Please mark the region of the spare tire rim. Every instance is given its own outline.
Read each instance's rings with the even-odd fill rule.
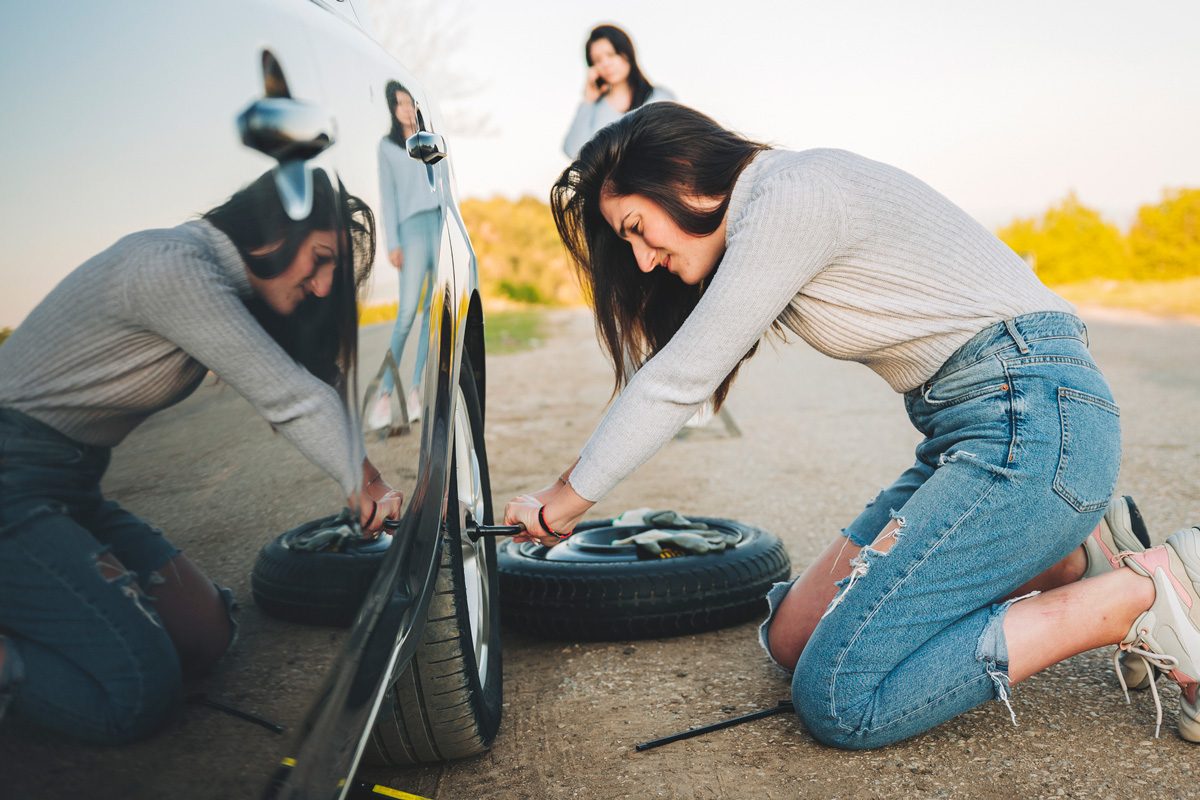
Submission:
[[[459,506],[459,545],[461,549],[465,593],[471,637],[480,686],[485,684],[490,653],[490,606],[489,577],[484,538],[474,543],[462,533],[465,529],[467,515],[476,520],[485,520],[485,499],[483,495],[481,469],[472,434],[463,393],[459,388],[456,392],[454,437],[457,490]]]

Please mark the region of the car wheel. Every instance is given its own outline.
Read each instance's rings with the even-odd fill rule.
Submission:
[[[779,539],[769,532],[729,520],[701,517],[689,517],[734,536],[736,544],[719,553],[689,555],[667,552],[667,557],[648,558],[633,545],[613,545],[614,541],[648,529],[644,527],[612,526],[612,520],[589,521],[579,525],[571,538],[551,549],[531,543],[503,542],[498,553],[504,624],[538,635],[563,639],[621,640],[669,636],[711,630],[745,621],[766,611],[765,595],[774,582],[788,579],[791,563]]]
[[[441,561],[420,648],[395,679],[383,702],[364,757],[367,764],[406,765],[437,762],[479,754],[490,745],[499,727],[502,703],[502,681],[497,558],[494,539],[485,536],[473,543],[464,532],[470,521],[491,524],[492,509],[480,403],[470,365],[464,357],[454,419],[453,472],[448,489]]]

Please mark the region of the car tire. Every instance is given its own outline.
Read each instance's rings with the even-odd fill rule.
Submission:
[[[370,541],[356,540],[349,542],[339,551],[308,551],[291,549],[287,544],[296,534],[331,525],[338,517],[329,516],[303,524],[278,536],[261,549],[251,573],[252,596],[256,605],[266,613],[282,620],[307,624],[345,627],[351,624],[361,605],[392,539],[389,533]]]
[[[730,520],[702,517],[690,518],[741,537],[736,545],[714,554],[648,558],[633,545],[611,545],[612,541],[646,529],[634,527],[612,527],[612,520],[589,521],[578,526],[573,537],[551,549],[528,543],[503,542],[498,552],[503,624],[543,637],[573,640],[621,640],[653,638],[706,631],[743,622],[766,611],[766,593],[775,582],[788,579],[791,562],[779,539],[767,531]]]
[[[492,508],[480,403],[472,372],[464,356],[455,415],[452,472],[448,485],[441,560],[420,647],[394,680],[383,701],[363,757],[366,764],[400,766],[433,763],[475,755],[488,749],[499,728],[502,709],[502,675],[498,573],[495,540],[485,536],[473,544],[465,534],[466,514],[482,525],[492,523]]]

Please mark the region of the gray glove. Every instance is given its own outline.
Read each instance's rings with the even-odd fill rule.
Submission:
[[[675,531],[653,529],[628,537],[613,541],[613,545],[625,545],[632,544],[653,555],[660,555],[664,545],[701,555],[724,550],[728,542],[726,535],[716,530],[697,530]]]
[[[627,510],[612,521],[613,527],[646,525],[655,528],[668,529],[708,530],[709,526],[704,523],[692,521],[672,510],[655,510],[647,508]]]
[[[308,551],[320,551],[331,550],[336,552],[341,550],[346,542],[361,539],[360,535],[353,529],[351,512],[347,509],[340,514],[329,519],[322,524],[308,524],[297,529],[284,539],[283,545],[291,550]]]

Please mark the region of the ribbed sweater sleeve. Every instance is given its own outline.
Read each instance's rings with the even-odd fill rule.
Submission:
[[[757,182],[735,219],[729,221],[726,233],[726,251],[700,302],[668,344],[635,374],[589,439],[570,478],[574,490],[586,499],[597,500],[664,446],[777,319],[803,286],[832,259],[846,226],[843,200],[837,187],[813,168],[778,174]]]
[[[272,426],[290,440],[308,459],[331,475],[348,495],[361,483],[362,445],[335,390],[304,369],[266,333],[209,262],[191,249],[166,246],[154,257],[144,258],[123,273],[124,316],[172,343],[212,371],[245,398]]]

